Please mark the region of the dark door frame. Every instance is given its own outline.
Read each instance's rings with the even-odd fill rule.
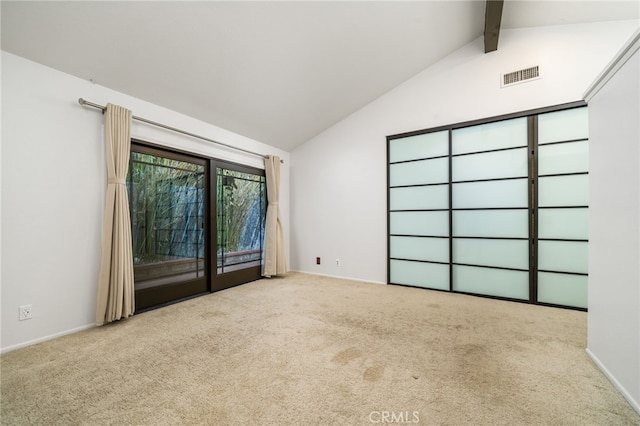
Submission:
[[[212,275],[210,291],[215,292],[260,279],[262,276],[262,253],[261,256],[261,261],[259,266],[254,266],[231,271],[218,274],[217,261],[217,246],[216,250],[212,250],[211,259],[212,271]],[[218,174],[216,169],[221,168],[261,176],[265,176],[265,171],[261,169],[222,160],[210,159],[210,186],[212,189],[210,196],[210,203],[212,206],[212,215],[210,219],[212,232],[212,245],[216,239],[213,234],[217,231],[217,201],[216,197],[217,181]]]
[[[222,290],[262,278],[262,255],[260,266],[253,266],[219,274],[217,272],[217,252],[216,248],[217,212],[216,198],[217,178],[217,167],[261,176],[265,176],[265,170],[232,162],[218,159],[156,144],[137,139],[131,139],[131,151],[160,156],[205,166],[205,186],[204,231],[205,247],[204,251],[205,261],[205,275],[196,279],[168,284],[161,286],[135,290],[136,313],[171,304],[187,299]]]

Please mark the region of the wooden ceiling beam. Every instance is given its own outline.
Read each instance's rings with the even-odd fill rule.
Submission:
[[[499,37],[502,13],[504,0],[486,0],[485,19],[484,38],[485,54],[497,50]]]

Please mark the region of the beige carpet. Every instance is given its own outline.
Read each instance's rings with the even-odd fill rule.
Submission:
[[[1,358],[1,424],[6,425],[169,425],[192,424],[227,425],[363,425],[396,423],[434,425],[640,425],[640,418],[586,356],[586,313],[416,289],[363,283],[293,273],[282,279],[264,280],[138,315],[119,323],[90,330],[5,354]]]

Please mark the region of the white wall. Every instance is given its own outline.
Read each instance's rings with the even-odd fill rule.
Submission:
[[[289,234],[289,153],[163,108],[43,66],[2,51],[2,192],[1,347],[3,351],[94,325],[96,288],[99,264],[102,218],[106,180],[105,173],[102,116],[98,110],[82,107],[76,102],[79,97],[103,105],[109,102],[129,108],[136,115],[232,145],[266,154],[276,154],[285,160],[282,168],[280,210],[286,240]],[[217,147],[212,144],[135,122],[132,131],[133,137],[160,144],[264,169],[261,158]],[[33,304],[33,319],[18,322],[18,305]]]
[[[625,63],[619,70],[607,73],[609,79],[601,89],[588,93],[589,110],[590,156],[589,284],[588,353],[640,414],[640,121],[640,31],[635,38],[635,53],[624,63],[624,58],[614,64]]]
[[[484,54],[482,37],[470,43],[298,148],[292,152],[291,189],[292,269],[377,282],[386,282],[387,247],[386,158],[386,136],[399,133],[581,100],[586,88],[638,26],[638,21],[574,25],[501,31],[499,47],[496,52]],[[500,89],[500,74],[528,67],[539,64],[543,79]],[[323,264],[315,265],[315,256],[321,256]],[[334,266],[338,257],[341,261],[341,267]]]

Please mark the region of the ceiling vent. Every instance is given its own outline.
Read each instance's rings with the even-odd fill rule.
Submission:
[[[541,78],[539,71],[539,66],[535,66],[528,68],[519,70],[508,73],[502,75],[501,83],[501,87],[507,87],[516,84],[526,82],[537,79]]]

